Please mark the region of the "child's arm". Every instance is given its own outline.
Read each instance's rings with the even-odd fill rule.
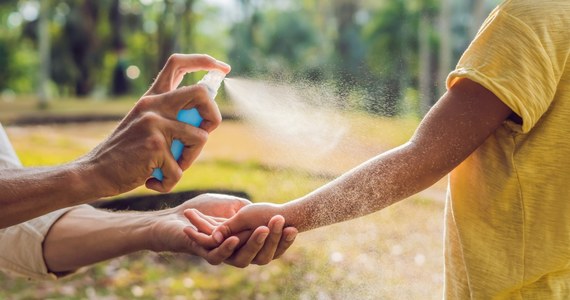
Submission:
[[[215,232],[220,232],[226,238],[238,232],[265,224],[275,214],[284,215],[287,226],[295,226],[300,232],[362,216],[377,211],[427,188],[440,179],[458,165],[483,143],[487,138],[513,111],[492,93],[480,85],[465,78],[454,85],[430,111],[423,120],[411,140],[405,144],[382,154],[364,163],[319,189],[294,201],[279,205],[263,204],[251,205],[241,210],[232,218],[216,229],[213,236],[219,242],[222,237]]]

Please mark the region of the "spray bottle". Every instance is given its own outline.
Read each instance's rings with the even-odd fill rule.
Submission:
[[[220,86],[225,77],[224,73],[218,70],[210,70],[197,84],[203,84],[207,88],[208,94],[211,100],[214,101]],[[195,108],[190,109],[184,109],[179,111],[177,115],[177,120],[191,125],[197,127],[201,125],[203,118]],[[171,145],[171,152],[175,160],[178,160],[182,154],[184,147],[183,143],[180,140],[174,139]],[[161,181],[163,180],[163,174],[161,168],[155,168],[151,176]]]

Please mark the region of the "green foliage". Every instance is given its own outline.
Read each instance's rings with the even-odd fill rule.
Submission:
[[[380,107],[371,107],[372,112],[379,109],[386,110],[387,115],[392,115],[403,112],[402,102],[408,89],[417,85],[419,73],[418,67],[419,51],[419,19],[422,14],[432,15],[438,10],[435,1],[416,1],[396,0],[385,2],[383,7],[377,11],[365,27],[363,33],[368,43],[368,51],[367,59],[372,71],[377,77],[379,82],[383,87],[383,91],[375,96],[382,99]]]
[[[141,72],[137,78],[127,79],[130,95],[139,95],[146,90],[169,55],[174,52],[203,52],[228,61],[233,67],[232,76],[276,77],[299,76],[320,83],[331,84],[343,103],[354,103],[353,108],[390,116],[405,112],[403,101],[409,89],[418,90],[420,66],[418,49],[420,18],[428,15],[427,29],[423,31],[429,33],[431,69],[428,74],[437,74],[437,66],[439,33],[436,29],[439,7],[439,0],[343,1],[315,0],[268,2],[243,0],[221,5],[202,0],[141,1],[137,0],[45,0],[37,3],[49,6],[49,29],[51,41],[51,77],[54,94],[58,97],[113,94],[113,69],[134,66]],[[0,66],[4,71],[0,76],[0,90],[8,88],[20,93],[34,93],[37,85],[35,73],[39,66],[37,51],[37,21],[21,19],[21,7],[30,0],[11,0],[0,3],[0,22],[6,24],[11,17],[12,23],[8,28],[0,27]],[[465,20],[472,7],[470,3],[454,4],[454,39],[460,40],[453,53],[456,58],[469,40],[465,33],[473,26]],[[191,75],[183,84],[195,83],[199,75]],[[22,24],[13,21],[19,17]]]
[[[234,42],[229,54],[229,59],[233,66],[234,72],[241,74],[259,75],[264,74],[279,74],[306,73],[313,69],[322,68],[327,61],[322,53],[327,53],[326,44],[322,35],[311,21],[310,15],[305,11],[296,9],[287,11],[275,10],[270,10],[263,12],[256,12],[249,18],[234,26],[231,33]]]

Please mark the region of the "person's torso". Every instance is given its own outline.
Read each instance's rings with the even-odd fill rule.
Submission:
[[[510,5],[518,9],[517,13],[524,17],[523,21],[539,34],[543,34],[541,41],[551,42],[553,45],[543,45],[553,66],[560,74],[555,93],[549,106],[531,129],[524,134],[521,126],[508,120],[467,159],[451,173],[446,216],[446,274],[454,284],[464,285],[455,291],[460,298],[471,297],[481,299],[497,298],[570,299],[570,138],[570,74],[568,56],[570,45],[570,2],[562,1],[536,2],[546,7],[541,11],[524,10],[526,1],[510,1]],[[550,18],[562,18],[555,25],[541,26],[545,14]],[[519,96],[531,102],[533,97],[532,93]]]

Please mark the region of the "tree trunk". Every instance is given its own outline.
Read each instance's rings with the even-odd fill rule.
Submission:
[[[48,92],[47,90],[50,76],[49,72],[50,68],[50,50],[49,27],[48,14],[49,16],[49,0],[40,1],[40,10],[38,22],[38,38],[40,62],[40,69],[38,81],[38,93],[39,107],[43,109],[47,108],[49,100]]]
[[[420,18],[418,33],[419,37],[419,89],[420,107],[419,107],[421,115],[425,115],[432,105],[432,101],[431,70],[431,53],[429,37],[430,20],[428,14],[422,11]]]
[[[336,76],[340,82],[337,92],[341,103],[349,103],[345,100],[349,97],[350,91],[345,87],[353,87],[357,84],[356,79],[356,74],[352,74],[355,66],[351,66],[352,61],[351,56],[352,47],[350,37],[350,31],[354,26],[354,17],[358,9],[358,4],[351,1],[339,1],[335,3],[334,11],[337,24],[337,31],[338,35],[334,43],[337,50],[338,56],[337,72]]]
[[[469,38],[472,39],[474,38],[476,34],[482,23],[483,22],[487,12],[485,8],[485,0],[472,0],[472,10],[471,8],[472,21],[469,28]]]
[[[440,44],[438,74],[438,95],[443,95],[446,91],[446,78],[452,68],[452,56],[451,33],[451,20],[451,0],[442,0],[440,6],[439,22]]]
[[[190,53],[194,52],[193,41],[193,32],[194,26],[193,22],[194,22],[193,8],[194,0],[187,0],[185,6],[185,10],[182,17],[185,23],[183,24],[182,29],[180,41],[183,43],[179,47],[181,52]]]
[[[66,34],[70,42],[72,58],[79,74],[75,81],[75,89],[76,95],[81,97],[89,95],[92,91],[94,87],[93,69],[100,66],[102,62],[96,60],[97,47],[100,47],[99,42],[100,38],[96,33],[99,13],[99,2],[95,0],[84,0],[74,8],[75,9],[70,16],[70,20],[66,24]]]

